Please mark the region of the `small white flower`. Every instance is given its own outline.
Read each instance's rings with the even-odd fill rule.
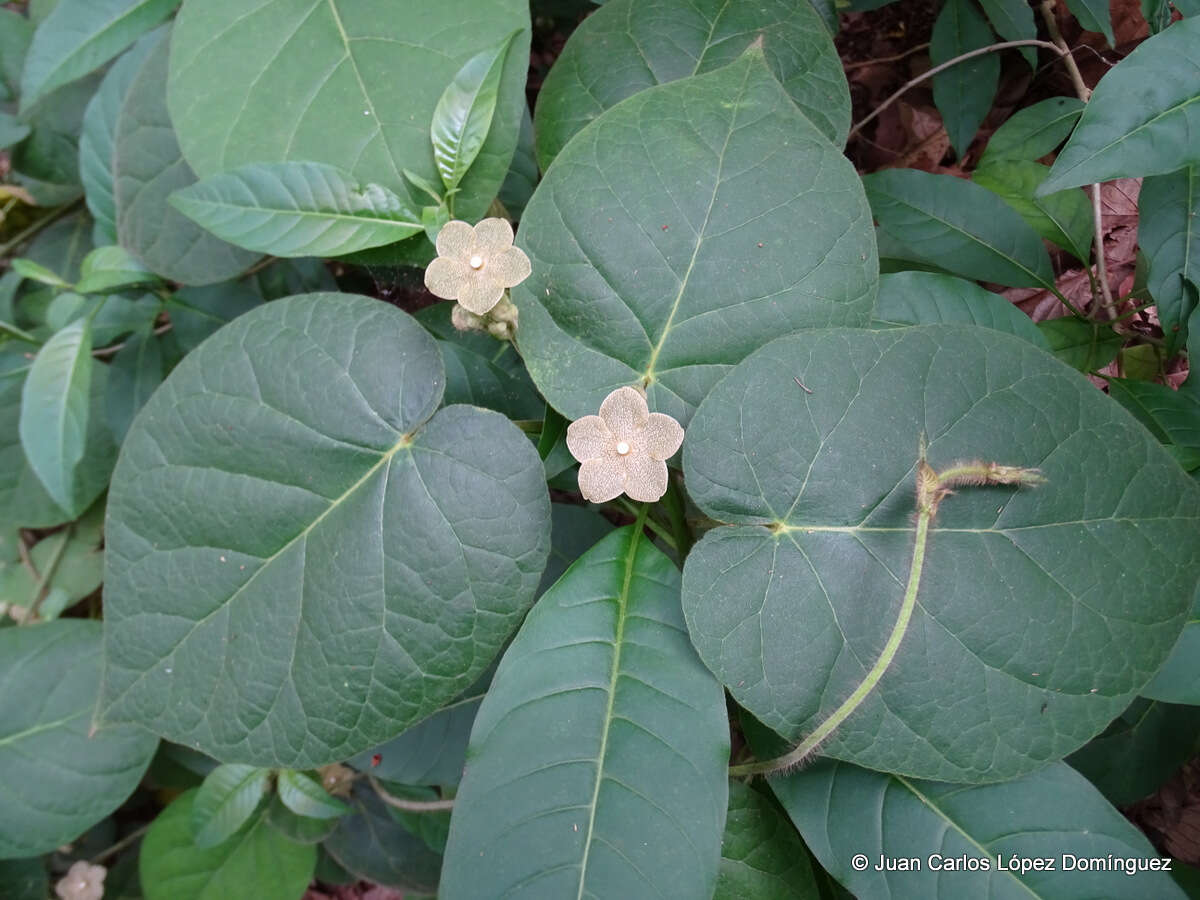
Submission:
[[[81,859],[72,864],[66,875],[55,884],[55,891],[60,900],[101,900],[104,892],[103,885],[107,871],[104,866],[92,865]]]
[[[673,417],[660,413],[650,413],[645,397],[633,387],[621,387],[609,394],[602,403],[598,415],[588,415],[570,424],[567,431],[567,446],[574,457],[582,463],[578,478],[580,491],[587,500],[598,503],[609,501],[623,493],[638,502],[655,502],[666,492],[668,481],[666,461],[680,448],[685,431]]]
[[[506,290],[524,281],[531,273],[531,263],[523,251],[513,246],[514,234],[510,222],[499,218],[487,218],[472,227],[467,221],[451,220],[439,231],[436,242],[437,256],[425,270],[425,285],[434,295],[446,300],[454,300],[471,313],[481,316],[489,312],[500,300]]]

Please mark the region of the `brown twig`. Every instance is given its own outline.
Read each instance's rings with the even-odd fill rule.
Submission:
[[[1109,319],[1115,318],[1117,313],[1109,284],[1104,244],[1101,187],[1098,183],[1089,186],[1094,224],[1094,254],[1096,258],[1096,277],[1093,281],[1093,305],[1103,310]],[[1062,36],[1054,14],[1054,0],[1042,0],[1039,8],[1051,40],[1059,50],[1079,99],[1085,103],[1089,101],[1092,93],[1084,81],[1081,73]],[[1099,296],[1095,294],[1095,282],[1099,283]]]
[[[854,70],[871,66],[891,63],[900,61],[908,57],[924,50],[930,47],[930,43],[926,42],[912,47],[899,54],[847,64],[843,66],[844,70],[848,72]]]
[[[964,53],[926,71],[906,83],[886,99],[873,111],[852,127],[846,140],[854,137],[862,128],[888,108],[905,93],[913,87],[960,63],[976,57],[1006,49],[1027,46],[1034,46],[1053,51],[1061,56],[1065,53],[1069,58],[1070,52],[1053,43],[1035,39],[1027,39],[998,43]]]
[[[123,341],[117,344],[102,348],[93,351],[93,357],[100,358],[116,354],[126,346],[128,342]],[[159,336],[166,333],[172,329],[172,323],[169,322],[156,328],[152,333],[153,336]]]

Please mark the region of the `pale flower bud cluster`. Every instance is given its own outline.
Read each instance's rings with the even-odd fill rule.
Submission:
[[[516,330],[517,310],[506,295],[508,289],[523,282],[531,273],[531,262],[522,250],[513,246],[514,234],[510,222],[499,218],[487,218],[474,226],[459,220],[450,221],[439,231],[436,242],[437,256],[425,270],[425,285],[436,297],[458,301],[452,314],[452,323],[460,330],[486,331],[503,340],[511,339]]]

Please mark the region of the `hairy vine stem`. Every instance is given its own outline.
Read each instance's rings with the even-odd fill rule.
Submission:
[[[931,524],[943,499],[950,495],[954,486],[1001,484],[1030,486],[1042,483],[1044,479],[1036,469],[1000,465],[994,462],[974,461],[955,463],[938,474],[925,459],[925,441],[922,435],[917,470],[915,542],[906,589],[895,623],[884,647],[872,667],[855,689],[815,730],[787,753],[774,759],[731,766],[728,773],[733,777],[774,774],[802,764],[861,704],[863,700],[876,686],[893,661],[910,624],[919,591]]]
[[[368,774],[367,778],[371,786],[379,797],[385,804],[404,811],[417,813],[441,811],[452,809],[455,801],[451,799],[446,799],[434,801],[419,801],[402,798],[393,795],[383,788],[377,779]]]

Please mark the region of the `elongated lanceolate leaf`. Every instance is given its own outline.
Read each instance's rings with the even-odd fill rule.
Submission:
[[[466,62],[443,92],[433,113],[430,132],[436,166],[443,185],[448,192],[457,188],[478,155],[488,135],[497,105],[505,60],[517,31],[496,47],[484,50]]]
[[[728,731],[722,693],[689,644],[679,611],[679,573],[672,563],[634,528],[622,528],[591,548],[537,603],[502,661],[473,727],[466,771],[456,798],[439,896],[450,900],[520,893],[551,897],[709,897],[715,888],[726,808]]]
[[[980,165],[1001,160],[1035,161],[1053,151],[1067,138],[1082,112],[1085,103],[1075,98],[1055,97],[1040,102],[1015,113],[991,136],[980,159]]]
[[[340,800],[332,796],[315,780],[304,773],[289,769],[279,771],[277,782],[278,795],[285,806],[298,815],[310,818],[325,819],[336,818],[350,811],[349,807]]]
[[[1112,23],[1110,5],[1106,0],[1066,0],[1066,6],[1085,30],[1103,33],[1110,47],[1115,47],[1116,43]]]
[[[1082,190],[1070,189],[1044,197],[1035,196],[1037,189],[1051,168],[1038,162],[1000,159],[978,166],[973,174],[973,182],[984,187],[1001,198],[1021,216],[1039,236],[1066,250],[1083,262],[1088,262],[1094,230],[1094,220],[1089,197]]]
[[[964,897],[987,897],[999,900],[1089,900],[1098,896],[1115,900],[1183,900],[1184,895],[1165,871],[1127,873],[1109,868],[1111,859],[1151,861],[1159,856],[1148,840],[1079,775],[1062,762],[1006,783],[968,787],[916,780],[865,770],[842,762],[820,761],[807,769],[771,781],[772,788],[821,864],[860,900],[957,900]],[[1053,870],[1020,872],[1020,859],[1053,859]],[[893,870],[877,870],[881,856],[893,861]],[[866,856],[867,868],[859,872],[855,854]],[[906,859],[916,859],[921,867],[901,868]],[[1103,860],[1102,867],[1078,861]]]
[[[966,278],[995,282],[1008,286],[1054,286],[1054,275],[1050,259],[1037,233],[1020,218],[1019,214],[985,188],[952,176],[932,174],[910,169],[895,169],[875,173],[863,179],[874,216],[887,236],[914,252],[919,258],[932,262]]]
[[[1037,38],[1037,26],[1035,22],[1033,9],[1023,0],[978,0],[996,33],[1005,41],[1013,41]],[[1016,49],[1029,65],[1031,69],[1037,69],[1037,48],[1025,45]]]
[[[325,256],[339,255],[399,241],[422,231],[419,213],[413,209],[409,200],[378,184],[360,184],[353,177],[335,167],[317,163],[293,162],[274,164],[253,164],[210,177],[170,195],[171,205],[219,237],[245,248],[284,257]]]
[[[921,272],[899,272],[881,276],[872,326],[916,325],[946,323],[973,324],[1018,336],[1043,349],[1047,349],[1045,338],[1027,315],[1002,296],[986,290],[974,283],[950,276]]]
[[[1193,165],[1169,174],[1149,177],[1143,180],[1138,202],[1139,219],[1138,232],[1139,245],[1149,261],[1150,270],[1147,284],[1164,331],[1168,354],[1184,346],[1187,336],[1187,322],[1194,308],[1195,294],[1185,288],[1185,279],[1200,285],[1200,165]]]
[[[1200,144],[1194,137],[1200,126],[1200,18],[1185,18],[1141,43],[1120,65],[1111,69],[1098,83],[1070,140],[1057,158],[1050,174],[1038,192],[1043,195],[1070,187],[1117,178],[1169,173],[1200,162]]]
[[[478,155],[455,198],[456,215],[473,221],[483,216],[503,181],[515,148],[525,100],[523,88],[529,59],[529,6],[525,0],[451,0],[400,6],[387,0],[270,0],[249,10],[242,0],[186,0],[178,17],[173,42],[169,91],[171,112],[186,159],[202,178],[252,163],[317,162],[345,168],[362,184],[377,184],[399,193],[405,189],[404,168],[436,183],[439,179],[430,139],[431,123],[439,98],[468,60],[517,33],[503,66],[495,114]]]
[[[690,633],[700,655],[742,706],[785,738],[824,754],[881,770],[959,782],[997,781],[1031,771],[1078,748],[1122,711],[1165,659],[1181,628],[1200,570],[1200,490],[1142,426],[1080,376],[1030,344],[989,329],[941,324],[883,331],[825,330],[781,338],[745,361],[706,398],[688,430],[683,457],[689,493],[706,515],[731,525],[707,532],[685,561],[683,603]],[[918,591],[906,594],[914,550],[914,475],[922,433],[935,471],[972,459],[1040,469],[1047,482],[1034,488],[960,487],[941,504],[925,546]]]
[[[784,0],[750,3],[729,3],[722,0],[609,0],[575,31],[550,72],[539,95],[535,118],[538,158],[544,170],[576,133],[611,107],[642,90],[720,68],[736,59],[748,46],[761,39],[767,64],[795,103],[823,135],[841,147],[851,124],[848,86],[834,44],[811,5]]]
[[[55,89],[87,74],[117,55],[144,33],[166,19],[179,0],[59,0],[52,13],[38,26],[25,59],[21,82],[21,107],[24,112]]]
[[[153,756],[157,741],[147,732],[132,725],[106,729],[89,736],[90,715],[95,703],[101,662],[101,630],[98,622],[68,620],[0,630],[0,780],[5,798],[0,805],[0,859],[27,857],[45,853],[72,840],[121,805],[137,786]]]
[[[621,384],[644,384],[651,409],[670,414],[685,424],[704,395],[728,368],[781,332],[833,324],[866,325],[878,276],[873,230],[860,181],[848,162],[797,108],[767,67],[762,50],[751,48],[739,60],[717,71],[643,91],[601,116],[561,153],[526,210],[518,241],[533,261],[533,276],[512,291],[521,315],[517,341],[532,378],[551,405],[570,419],[593,413],[610,390]]]
[[[90,385],[93,365],[90,320],[75,321],[55,334],[39,350],[24,384],[21,403],[20,436],[26,457],[49,496],[69,514],[79,515],[92,498],[77,495],[75,473],[87,450]]]
[[[313,876],[317,855],[316,847],[292,841],[269,823],[264,810],[253,817],[237,833],[218,845],[206,848],[197,847],[193,840],[193,805],[199,796],[194,789],[178,797],[155,819],[142,844],[139,859],[140,880],[145,900],[227,900],[238,897],[253,897],[257,900],[294,900],[302,894]]]
[[[933,77],[934,99],[956,153],[961,160],[990,108],[995,95],[1000,73],[1000,59],[998,54],[990,53],[962,62]],[[935,21],[930,44],[930,63],[939,65],[951,59],[994,42],[994,34],[974,0],[947,0]]]
[[[243,315],[187,356],[150,399],[127,435],[108,498],[106,597],[106,674],[99,716],[104,721],[136,721],[223,760],[263,766],[316,767],[374,747],[443,706],[477,680],[530,605],[549,548],[549,505],[541,462],[529,440],[502,416],[472,407],[451,406],[437,412],[445,380],[435,341],[410,317],[391,306],[353,295],[313,294],[272,302]]]
[[[209,773],[195,796],[191,815],[194,844],[201,848],[213,847],[226,841],[254,815],[269,789],[270,770],[239,764],[224,764]]]

